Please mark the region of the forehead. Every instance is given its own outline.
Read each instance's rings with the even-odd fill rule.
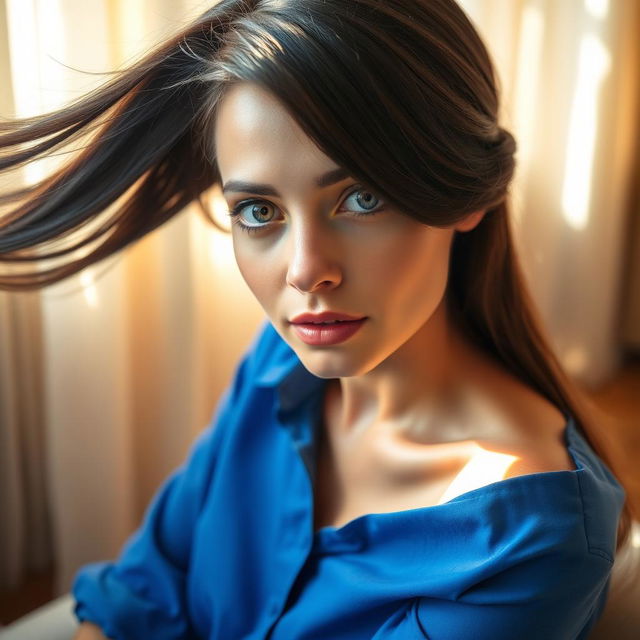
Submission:
[[[257,85],[246,83],[241,83],[231,87],[223,97],[219,105],[214,129],[216,157],[223,178],[257,177],[289,171],[294,174],[312,173],[316,175],[323,170],[335,167],[335,162],[325,155],[303,131],[275,96]]]

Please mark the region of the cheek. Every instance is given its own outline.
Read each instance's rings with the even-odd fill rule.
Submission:
[[[406,229],[396,230],[386,234],[375,243],[375,250],[371,251],[371,247],[353,265],[360,273],[362,281],[374,299],[379,298],[382,293],[391,304],[400,308],[411,304],[415,305],[418,298],[426,303],[440,299],[446,287],[449,257],[449,237],[439,231],[414,226]]]
[[[233,245],[234,254],[238,268],[245,282],[258,301],[264,306],[270,290],[273,286],[274,275],[269,268],[265,268],[265,256],[256,251],[251,249],[251,245],[239,239],[234,238]]]

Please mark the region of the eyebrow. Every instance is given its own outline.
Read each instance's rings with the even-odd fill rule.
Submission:
[[[266,184],[255,183],[239,180],[231,180],[224,185],[222,189],[223,193],[232,192],[240,192],[253,193],[266,196],[281,197],[278,191],[272,185]],[[351,176],[346,169],[339,167],[328,172],[316,178],[315,183],[320,189],[337,183]]]

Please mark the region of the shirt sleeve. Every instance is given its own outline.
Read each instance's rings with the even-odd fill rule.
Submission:
[[[186,588],[193,533],[198,516],[210,486],[226,424],[245,387],[246,371],[250,352],[242,360],[236,371],[233,382],[222,396],[209,426],[197,438],[185,463],[171,474],[163,483],[148,506],[141,526],[126,542],[116,562],[99,562],[86,565],[79,570],[74,580],[72,592],[76,601],[75,614],[80,622],[89,621],[99,626],[105,635],[116,640],[151,638],[155,640],[188,640],[195,637],[187,609]]]
[[[606,598],[611,567],[611,562],[598,554],[548,553],[500,570],[452,599],[421,596],[408,601],[395,612],[376,633],[373,640],[406,640],[422,638],[430,640],[510,640],[517,637],[521,640],[576,640],[588,637],[588,633],[601,613]]]

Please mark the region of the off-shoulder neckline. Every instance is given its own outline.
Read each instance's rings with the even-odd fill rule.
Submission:
[[[512,489],[521,491],[522,485],[541,482],[547,482],[555,478],[562,479],[574,477],[584,469],[583,463],[577,453],[577,449],[582,445],[588,446],[580,432],[572,415],[565,414],[566,421],[563,431],[564,441],[575,468],[528,473],[498,480],[461,493],[444,502],[437,504],[389,512],[375,512],[363,514],[352,519],[343,525],[339,526],[329,525],[322,527],[314,532],[314,536],[339,535],[367,520],[374,518],[393,518],[408,517],[412,515],[419,516],[434,512],[440,512],[473,500],[478,500],[503,494]]]

